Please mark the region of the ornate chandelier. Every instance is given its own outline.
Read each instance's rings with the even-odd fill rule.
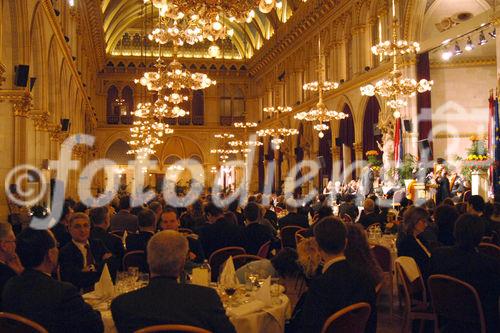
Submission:
[[[222,145],[218,145],[223,147],[215,149],[210,150],[211,155],[212,154],[217,154],[222,163],[224,163],[229,159],[230,155],[235,155],[239,153],[240,151],[239,149],[235,149],[230,147],[225,147],[227,143],[227,139],[228,140],[234,139],[235,135],[231,133],[217,133],[219,134],[214,134],[214,138],[218,139],[223,141]]]
[[[268,136],[272,137],[271,141],[274,146],[276,149],[280,149],[281,143],[282,145],[284,141],[284,137],[286,137],[299,134],[299,131],[297,129],[281,128],[271,128],[269,129],[264,129],[257,131],[257,135],[261,137],[265,137]]]
[[[323,132],[329,129],[328,123],[334,120],[340,120],[348,117],[348,115],[342,112],[338,112],[327,108],[323,101],[323,92],[338,88],[338,83],[327,81],[325,80],[326,74],[325,75],[324,56],[321,51],[321,42],[319,38],[318,43],[319,63],[318,70],[318,81],[314,81],[309,83],[304,84],[303,89],[311,91],[318,91],[318,102],[315,107],[308,111],[297,113],[294,118],[302,121],[317,122],[313,126],[314,129],[319,132],[318,135],[321,138],[325,137]]]
[[[361,94],[365,96],[373,96],[377,95],[387,99],[386,105],[393,110],[393,116],[399,119],[401,115],[399,110],[407,106],[407,99],[416,96],[417,93],[423,93],[427,91],[431,91],[434,82],[423,79],[419,81],[412,78],[404,78],[402,72],[399,68],[399,57],[418,53],[420,49],[418,42],[410,42],[398,39],[398,20],[396,17],[396,9],[394,0],[392,0],[392,15],[393,21],[392,28],[392,41],[388,41],[382,42],[372,47],[372,53],[383,58],[391,57],[393,66],[388,78],[379,81],[374,85],[370,84],[361,88]]]

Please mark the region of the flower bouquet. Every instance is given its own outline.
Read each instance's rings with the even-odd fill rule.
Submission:
[[[372,164],[371,165],[371,169],[374,171],[379,171],[381,168],[381,164],[382,164],[379,158],[379,152],[375,150],[370,150],[365,153],[368,163]]]

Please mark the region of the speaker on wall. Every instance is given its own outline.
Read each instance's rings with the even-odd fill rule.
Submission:
[[[64,132],[66,132],[70,130],[71,123],[70,120],[71,119],[63,118],[60,120],[61,126],[61,130]]]
[[[403,120],[403,124],[404,128],[407,133],[411,133],[413,129],[412,128],[412,121],[408,119],[407,120]]]
[[[15,73],[14,84],[17,86],[22,87],[26,87],[28,82],[29,74],[29,65],[17,65],[19,66],[15,66]]]

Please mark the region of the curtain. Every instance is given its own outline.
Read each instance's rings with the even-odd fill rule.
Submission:
[[[423,140],[428,139],[428,136],[432,129],[432,120],[431,97],[431,91],[417,94],[417,108],[418,128],[419,140]],[[427,52],[417,56],[417,81],[424,79],[430,80],[430,68],[429,53]],[[429,141],[430,147],[430,154],[429,159],[432,160],[433,158],[432,153],[433,149],[433,145],[432,141]]]
[[[348,117],[340,121],[339,137],[341,144],[345,145],[349,147],[351,152],[351,161],[355,161],[355,153],[353,145],[355,138],[354,128],[354,124],[351,111],[347,103],[344,107],[343,112],[348,115]],[[341,146],[340,158],[342,163],[341,164],[341,172],[345,171],[344,170],[344,148],[345,147]],[[353,171],[353,177],[356,178],[355,169]]]
[[[380,131],[377,126],[378,125],[380,108],[377,98],[373,96],[368,101],[365,111],[363,129],[363,154],[370,150],[376,150],[380,152],[378,148],[377,141],[381,141],[382,137]]]

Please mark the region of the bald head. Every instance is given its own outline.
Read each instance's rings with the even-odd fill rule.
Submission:
[[[364,209],[365,213],[370,213],[374,212],[375,208],[375,202],[371,199],[366,199],[364,202]]]
[[[175,231],[170,230],[168,231],[161,231],[153,236],[148,243],[147,248],[147,259],[150,270],[151,276],[163,276],[177,278],[183,269],[188,251],[188,242],[186,237]]]

